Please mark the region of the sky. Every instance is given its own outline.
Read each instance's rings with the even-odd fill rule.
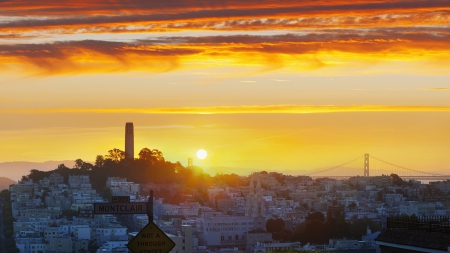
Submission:
[[[0,0],[0,162],[23,161],[76,160],[93,161],[97,155],[106,155],[108,150],[115,148],[124,149],[124,128],[126,122],[134,122],[136,155],[144,147],[161,150],[167,160],[184,164],[202,147],[209,153],[205,160],[194,159],[194,163],[213,175],[217,172],[245,174],[261,170],[297,173],[313,169],[332,167],[367,153],[407,168],[432,172],[450,173],[448,158],[450,150],[450,5],[449,0],[383,0],[283,1],[265,0],[253,1],[217,0],[125,1],[78,0],[58,1]]]

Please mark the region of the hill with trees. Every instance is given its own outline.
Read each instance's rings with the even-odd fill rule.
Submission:
[[[139,157],[135,159],[131,159],[125,158],[125,152],[115,148],[108,151],[108,155],[98,155],[95,160],[95,164],[85,162],[81,159],[76,160],[73,167],[69,168],[62,164],[58,165],[56,169],[47,171],[43,171],[32,169],[28,175],[22,176],[22,180],[33,179],[34,182],[37,182],[45,177],[49,177],[53,173],[58,173],[64,176],[65,183],[68,184],[68,175],[89,175],[93,189],[102,190],[106,185],[106,181],[107,177],[121,177],[126,178],[130,181],[138,183],[155,183],[159,184],[166,183],[177,183],[183,185],[195,185],[196,178],[203,177],[203,174],[194,173],[195,170],[182,166],[180,162],[170,162],[165,160],[162,152],[156,149],[151,150],[147,148],[142,149],[139,153]]]

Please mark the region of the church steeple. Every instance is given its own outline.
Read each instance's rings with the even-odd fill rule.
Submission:
[[[258,174],[257,180],[256,193],[259,194],[261,193],[261,186],[260,177]]]
[[[249,189],[249,195],[247,196],[246,211],[246,216],[255,217],[264,217],[265,215],[265,202],[262,195],[262,190],[261,185],[260,174],[256,173],[251,175],[251,177]],[[255,177],[257,177],[257,183],[255,188],[254,183]]]
[[[250,189],[249,193],[250,195],[254,195],[255,194],[253,180],[254,179],[253,176],[253,174],[250,179],[250,182],[249,191]]]

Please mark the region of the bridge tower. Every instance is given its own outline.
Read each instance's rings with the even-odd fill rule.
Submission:
[[[369,154],[366,153],[365,155],[364,164],[364,175],[365,177],[367,176],[368,178],[369,174]]]

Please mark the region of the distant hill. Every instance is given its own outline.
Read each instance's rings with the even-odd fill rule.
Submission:
[[[0,191],[5,189],[9,189],[9,185],[15,183],[15,181],[9,178],[4,177],[0,177]]]
[[[56,169],[59,164],[63,164],[70,168],[74,166],[74,161],[70,160],[65,160],[63,161],[49,161],[38,163],[40,162],[26,162],[22,161],[14,162],[8,162],[0,163],[0,177],[4,177],[9,178],[15,181],[20,180],[24,175],[28,175],[32,169],[36,169],[42,171],[48,171]]]

